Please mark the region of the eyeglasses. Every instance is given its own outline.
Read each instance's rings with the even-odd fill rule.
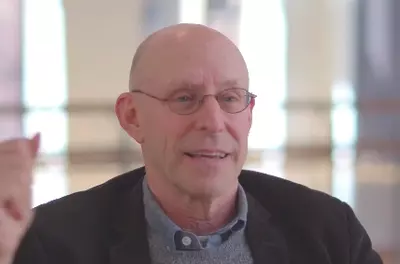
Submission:
[[[245,89],[239,88],[229,88],[218,93],[214,95],[212,94],[208,94],[204,95],[197,90],[185,89],[176,91],[166,98],[160,98],[150,94],[144,92],[140,90],[134,90],[130,92],[134,93],[138,93],[143,94],[154,99],[167,103],[171,111],[177,114],[182,115],[188,115],[193,113],[197,111],[200,107],[204,101],[206,96],[211,96],[215,98],[219,104],[220,108],[224,111],[231,114],[235,114],[244,111],[250,104],[252,99],[256,98],[256,95],[249,92]]]

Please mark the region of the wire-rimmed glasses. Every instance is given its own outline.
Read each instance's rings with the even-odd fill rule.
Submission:
[[[216,94],[202,94],[200,90],[194,89],[184,89],[176,91],[166,98],[161,98],[147,93],[140,90],[132,90],[131,93],[138,93],[143,94],[154,99],[167,103],[171,111],[177,114],[182,115],[188,115],[193,113],[197,111],[200,107],[204,101],[207,96],[213,96],[219,104],[220,108],[224,111],[231,114],[235,114],[244,111],[250,104],[252,99],[256,98],[256,95],[249,92],[248,90],[240,88],[230,88],[221,91]]]

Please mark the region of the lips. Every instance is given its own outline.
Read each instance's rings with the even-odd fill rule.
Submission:
[[[192,158],[201,158],[218,159],[223,159],[225,158],[230,154],[225,152],[219,151],[196,151],[194,152],[184,152],[185,155]]]

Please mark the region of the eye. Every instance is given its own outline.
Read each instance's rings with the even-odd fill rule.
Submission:
[[[234,96],[223,96],[223,100],[227,102],[233,102],[238,100],[238,98]]]
[[[193,97],[188,95],[182,95],[175,97],[174,101],[179,102],[188,102],[193,100]]]
[[[220,99],[221,99],[225,102],[235,102],[240,101],[240,95],[238,93],[234,92],[226,92],[222,94],[221,93]]]
[[[196,101],[196,94],[189,91],[180,91],[178,92],[177,92],[170,97],[170,100],[177,103],[186,103],[193,102],[195,99]]]

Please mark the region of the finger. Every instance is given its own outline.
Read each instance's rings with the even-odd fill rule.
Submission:
[[[16,187],[10,188],[9,194],[1,200],[0,206],[3,210],[7,211],[10,216],[16,221],[23,221],[29,217],[30,212],[32,208],[32,195],[31,188],[25,189],[25,186],[20,186],[23,188],[14,188]]]
[[[29,226],[31,219],[26,219],[26,221],[16,221],[8,215],[8,213],[4,210],[0,209],[0,256],[3,261],[3,257],[8,258],[12,258],[17,248],[18,244],[22,237],[25,231]],[[13,263],[7,261],[4,263]]]
[[[23,211],[13,199],[9,199],[4,202],[4,208],[10,215],[15,221],[19,221],[23,220]]]
[[[30,141],[32,157],[35,159],[37,158],[40,146],[41,133],[36,133],[32,139]]]
[[[22,197],[10,197],[10,198],[4,201],[2,205],[2,207],[10,216],[10,217],[16,221],[21,221],[30,222],[29,218],[30,218],[33,212],[32,211],[31,204],[26,203],[26,201],[21,202],[17,200],[24,200],[20,198]],[[29,197],[25,197],[24,201],[25,200],[30,200]]]

